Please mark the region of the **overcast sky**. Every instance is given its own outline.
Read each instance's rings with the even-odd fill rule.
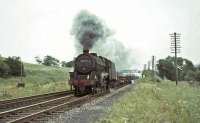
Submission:
[[[144,63],[151,59],[151,55],[155,55],[157,59],[165,57],[170,54],[170,41],[169,34],[175,31],[182,34],[181,40],[182,50],[180,56],[187,58],[193,61],[195,64],[200,63],[200,0],[70,0],[0,0],[0,54],[3,56],[21,56],[25,62],[34,62],[34,56],[44,56],[48,54],[53,56],[61,60],[65,60],[67,61],[72,60],[75,55],[74,41],[70,34],[70,32],[74,18],[79,11],[84,9],[96,15],[104,21],[108,27],[116,33],[112,36],[123,43],[128,48],[133,49],[136,61],[133,65],[133,68],[142,67]]]

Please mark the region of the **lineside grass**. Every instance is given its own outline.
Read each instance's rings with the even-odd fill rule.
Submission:
[[[53,67],[49,67],[42,65],[31,64],[25,63],[24,66],[26,75],[27,76],[23,77],[23,82],[25,83],[25,87],[23,89],[22,87],[18,88],[16,86],[18,81],[19,82],[20,81],[20,77],[14,77],[4,78],[0,78],[0,100],[15,98],[19,97],[30,96],[34,95],[47,93],[61,91],[70,89],[67,83],[68,77],[68,68]]]
[[[142,79],[144,80],[139,80],[134,88],[124,96],[117,102],[116,102],[108,113],[108,115],[97,122],[98,123],[200,123],[200,87],[193,87],[185,83],[181,83],[177,86],[175,86],[175,82],[168,81],[154,82],[150,81],[147,79]]]

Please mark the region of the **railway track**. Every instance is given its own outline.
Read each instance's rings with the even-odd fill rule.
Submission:
[[[0,102],[0,106],[3,111],[0,112],[0,123],[37,123],[41,122],[41,123],[45,122],[49,120],[48,118],[51,117],[58,115],[63,112],[69,110],[73,108],[81,105],[84,103],[89,102],[94,99],[95,99],[100,96],[107,94],[107,92],[102,93],[93,95],[88,95],[81,97],[76,97],[73,95],[73,91],[66,91],[64,92],[60,92],[42,95],[40,95],[29,97],[20,98],[11,100],[1,101]],[[117,87],[119,88],[125,86],[124,84],[123,86]],[[4,106],[4,108],[1,107]]]
[[[71,108],[74,106],[76,106],[82,102],[88,100],[88,99],[90,96],[89,95],[82,97],[76,97],[73,94],[69,95],[46,101],[27,106],[14,109],[3,112],[0,113],[0,122],[7,123],[19,123],[36,122],[43,122],[39,119],[44,117],[53,114],[51,113],[56,113],[60,111],[61,110],[66,110]],[[66,109],[63,109],[64,108]]]
[[[37,103],[44,101],[50,100],[56,98],[62,97],[63,96],[68,95],[73,93],[73,91],[63,91],[61,92],[50,93],[46,94],[33,96],[25,97],[13,99],[8,100],[0,101],[0,112],[6,111],[12,109],[21,107]]]
[[[54,116],[63,112],[79,106],[86,102],[88,102],[106,93],[104,93],[93,95],[88,95],[81,97],[75,97],[73,94],[69,93],[69,94],[64,96],[58,97],[44,101],[44,100],[40,102],[31,104],[30,103],[25,106],[22,107],[22,106],[4,111],[2,112],[0,112],[0,123],[35,123],[33,122],[37,123],[41,122],[42,123],[49,120],[48,119],[48,118]],[[20,99],[19,100],[14,103],[17,103],[24,102]],[[3,103],[5,104],[9,104],[12,102],[8,101],[7,103]],[[26,101],[31,99],[32,100],[31,98],[28,98]],[[43,95],[41,98],[44,97]],[[36,99],[38,98],[33,98]]]

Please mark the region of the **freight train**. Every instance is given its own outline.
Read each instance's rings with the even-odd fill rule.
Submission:
[[[73,87],[75,91],[75,95],[82,95],[90,93],[98,93],[102,92],[109,91],[111,87],[115,87],[115,86],[120,84],[121,82],[118,78],[116,70],[115,65],[112,61],[104,57],[100,56],[99,56],[95,53],[89,53],[89,50],[84,50],[83,53],[77,56],[74,61],[74,71],[72,72],[70,72],[70,77],[69,84]]]

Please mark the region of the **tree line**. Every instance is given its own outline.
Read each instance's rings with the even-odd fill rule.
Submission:
[[[23,62],[22,64],[20,57],[14,56],[6,58],[0,56],[0,77],[16,76],[20,76],[22,74],[24,77],[25,75]],[[180,57],[177,58],[178,70],[178,80],[181,81],[199,81],[200,83],[200,65],[196,65],[196,67],[190,60]],[[173,57],[169,56],[164,59],[160,59],[156,65],[157,67],[157,73],[162,79],[166,79],[174,81],[176,79],[175,72],[176,72],[175,67],[175,62],[174,64],[175,58]],[[48,55],[46,55],[42,60],[40,57],[36,56],[35,59],[38,64],[41,64],[47,66],[55,66],[68,67],[72,67],[74,63],[73,62],[73,61],[68,62],[64,61],[60,61],[56,58],[52,56]]]
[[[200,65],[196,65],[196,67],[190,60],[180,57],[177,58],[178,70],[178,80],[181,81],[199,81],[200,83]],[[175,59],[174,57],[168,56],[168,57],[164,59],[160,59],[157,64],[157,66],[158,74],[161,78],[170,80],[175,81],[176,77],[176,71],[175,62],[174,64]]]
[[[2,78],[13,76],[25,76],[24,64],[23,63],[21,60],[21,58],[17,56],[11,56],[7,58],[3,57],[0,54],[0,77],[4,77]],[[42,60],[40,57],[36,56],[35,59],[38,64],[41,64],[47,66],[55,66],[68,67],[72,67],[73,65],[73,61],[68,62],[64,61],[61,61],[61,62],[56,58],[52,56],[48,55],[46,55]]]
[[[35,61],[39,64],[42,64],[46,66],[55,66],[68,67],[72,67],[73,65],[73,61],[68,62],[64,61],[60,61],[56,58],[52,56],[48,55],[46,55],[43,59],[38,56],[35,57]]]

